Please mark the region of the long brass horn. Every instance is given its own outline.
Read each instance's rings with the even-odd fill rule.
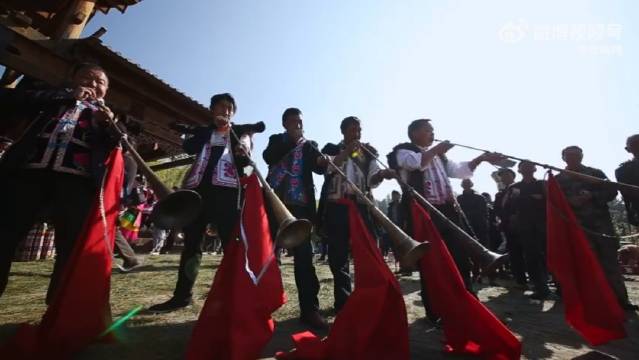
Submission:
[[[468,252],[471,259],[478,262],[484,274],[489,274],[502,265],[508,260],[508,254],[499,254],[491,251],[485,247],[474,238],[449,219],[413,188],[397,175],[396,179],[400,186],[405,191],[409,191],[413,198],[430,213],[438,217],[450,228],[456,232],[464,249]],[[364,145],[360,146],[384,168],[388,170],[388,166],[384,163]]]
[[[349,184],[356,194],[368,207],[372,215],[386,231],[397,250],[400,264],[400,269],[406,270],[413,269],[417,266],[418,261],[423,257],[428,249],[429,245],[427,241],[420,243],[413,239],[394,223],[374,204],[372,200],[357,187],[331,159],[327,158],[328,162],[339,175],[343,177],[345,181]]]
[[[412,187],[408,186],[408,189],[419,204],[429,211],[429,213],[434,214],[444,220],[445,224],[450,228],[457,233],[460,242],[464,248],[469,254],[470,258],[478,262],[484,274],[489,274],[493,272],[498,268],[505,264],[508,259],[508,254],[501,254],[493,252],[485,247],[473,237],[449,219],[436,208]]]
[[[291,249],[296,247],[309,238],[312,230],[312,224],[309,220],[303,219],[298,219],[294,217],[282,202],[271,187],[262,176],[258,169],[254,165],[254,171],[263,187],[265,200],[268,202],[272,215],[278,224],[278,229],[275,240],[278,245],[287,249]]]
[[[273,217],[278,225],[278,230],[275,237],[275,243],[279,246],[288,249],[295,248],[305,241],[309,239],[312,228],[312,223],[308,220],[295,218],[286,207],[263,177],[256,165],[250,158],[247,150],[242,145],[242,148],[250,162],[254,172],[258,178],[263,188],[264,197],[269,206]],[[232,128],[229,130],[236,140],[241,144],[239,138]]]
[[[183,190],[173,191],[167,187],[147,165],[139,154],[130,143],[122,130],[113,121],[109,121],[109,124],[116,133],[120,135],[122,145],[127,149],[137,164],[139,172],[143,174],[159,200],[153,209],[150,218],[154,225],[163,229],[170,229],[183,227],[193,221],[197,216],[200,210],[201,204],[201,198],[199,194],[191,190]],[[99,103],[100,107],[105,105]]]
[[[418,262],[428,249],[429,242],[417,242],[408,235],[391,220],[378,208],[369,200],[368,205],[372,215],[385,230],[393,243],[398,254],[400,263],[400,268],[404,270],[410,270],[416,268]]]
[[[500,164],[495,164],[504,167],[511,167],[515,165],[515,162],[507,159],[509,159],[521,162],[528,162],[546,169],[556,171],[560,173],[564,173],[593,182],[604,184],[613,188],[622,189],[626,189],[630,191],[639,191],[639,186],[632,184],[621,182],[617,182],[606,179],[599,178],[595,176],[584,174],[579,172],[553,166],[543,163],[536,162],[532,160],[522,158],[511,155],[500,153],[506,159],[502,160]],[[466,145],[455,143],[449,143],[452,145],[486,153],[492,152],[488,150]],[[442,140],[434,139],[434,141],[443,142]]]

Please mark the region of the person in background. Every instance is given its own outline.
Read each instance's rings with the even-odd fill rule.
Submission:
[[[496,215],[493,202],[490,194],[486,192],[483,192],[482,195],[486,200],[488,208],[489,228],[489,235],[488,246],[487,246],[489,250],[497,253],[499,252],[499,248],[503,241],[503,236],[499,229],[499,221]],[[497,284],[495,280],[495,274],[488,274],[489,285],[496,286]],[[496,269],[499,271],[504,271],[503,267],[500,269]]]
[[[386,213],[388,217],[394,224],[403,229],[405,227],[403,209],[401,203],[401,193],[394,189],[391,193],[391,200],[388,205]],[[393,244],[386,232],[382,239],[383,240],[382,247],[382,253],[384,257],[388,256],[389,251],[392,250],[395,257],[398,258],[398,256],[393,248]]]
[[[534,175],[536,171],[536,167],[532,162],[523,161],[518,164],[518,171],[522,176],[522,180],[512,185],[510,189],[510,198],[514,212],[514,225],[516,229],[517,235],[523,246],[525,261],[534,292],[530,297],[537,300],[545,300],[550,293],[548,286],[548,270],[546,264],[546,204],[545,181],[536,179]]]
[[[473,189],[474,183],[469,179],[463,179],[461,183],[463,190],[462,194],[456,197],[462,212],[462,223],[466,231],[477,239],[485,247],[489,247],[489,219],[488,206],[485,198],[481,195],[477,193]],[[480,267],[478,263],[474,262],[472,271],[475,282],[481,282]]]
[[[625,150],[631,154],[633,158],[623,163],[616,169],[615,174],[617,181],[632,185],[639,186],[639,135],[638,133],[627,138]],[[626,210],[628,222],[635,226],[639,226],[639,190],[626,187],[620,187],[620,191],[622,195]]]
[[[498,175],[504,188],[498,192],[495,196],[494,208],[500,224],[500,230],[506,240],[506,248],[509,255],[510,265],[510,269],[518,288],[522,290],[527,290],[527,283],[526,266],[523,245],[517,231],[517,227],[515,221],[515,211],[513,207],[514,203],[510,201],[512,196],[517,195],[516,191],[511,191],[511,187],[514,182],[516,175],[514,171],[508,168],[503,168],[498,170]]]
[[[562,172],[556,178],[584,231],[608,281],[620,304],[624,309],[634,311],[639,309],[639,307],[630,303],[625,285],[618,262],[617,252],[620,247],[619,239],[615,232],[607,202],[614,200],[617,194],[614,185],[568,173]],[[594,177],[603,180],[607,180],[606,175],[600,170],[583,165],[583,150],[577,146],[569,146],[562,150],[562,158],[566,164],[565,169]]]
[[[161,254],[166,254],[170,252],[174,246],[177,237],[180,232],[180,229],[169,229],[168,232],[166,240],[164,245],[160,251]],[[172,187],[173,192],[179,190],[179,187],[175,186]]]

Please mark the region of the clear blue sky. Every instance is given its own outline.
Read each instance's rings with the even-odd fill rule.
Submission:
[[[493,0],[472,1],[378,0],[346,1],[330,0],[316,1],[244,0],[222,1],[202,0],[146,0],[123,13],[97,14],[84,32],[86,37],[102,25],[109,30],[102,38],[105,43],[205,105],[212,93],[232,92],[240,105],[235,122],[265,121],[268,133],[256,137],[256,150],[260,159],[269,133],[281,132],[280,115],[286,107],[295,106],[304,110],[306,135],[322,144],[340,140],[339,123],[344,116],[355,115],[363,119],[363,139],[385,154],[397,143],[406,141],[406,125],[416,118],[427,117],[433,119],[437,137],[562,166],[560,150],[567,145],[579,145],[585,150],[585,164],[603,169],[609,176],[628,155],[623,148],[627,136],[639,132],[639,2],[628,0],[501,1]],[[474,177],[477,190],[495,192],[495,185],[489,175],[494,168],[482,164]],[[455,148],[448,155],[453,160],[468,160],[479,153]],[[375,197],[382,198],[396,185],[388,183],[376,190]]]

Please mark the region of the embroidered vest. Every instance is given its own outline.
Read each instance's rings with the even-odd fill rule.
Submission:
[[[36,146],[25,167],[41,169],[50,167],[54,171],[68,173],[83,176],[90,176],[91,158],[91,124],[93,112],[99,110],[96,106],[88,102],[82,101],[64,111],[59,117],[51,119],[37,137]]]
[[[269,169],[268,180],[270,185],[285,204],[298,205],[304,206],[308,204],[308,197],[304,186],[303,177],[303,168],[304,164],[303,157],[303,148],[306,140],[301,138],[295,148],[283,157],[279,163]]]
[[[192,189],[200,185],[205,173],[210,160],[215,161],[215,159],[210,159],[213,147],[223,147],[222,153],[213,166],[211,177],[211,184],[224,187],[237,188],[239,183],[237,171],[233,159],[230,139],[228,134],[222,134],[214,131],[211,136],[210,140],[202,149],[195,162],[189,171],[183,183],[183,188]]]

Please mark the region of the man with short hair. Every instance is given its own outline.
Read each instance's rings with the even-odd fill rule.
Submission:
[[[498,161],[503,156],[492,153],[485,153],[470,161],[457,163],[448,159],[445,154],[454,146],[446,141],[433,146],[434,138],[434,129],[429,119],[419,119],[412,122],[408,127],[408,135],[410,142],[397,145],[388,156],[390,167],[398,170],[399,176],[456,225],[461,226],[460,216],[455,207],[454,202],[455,198],[449,178],[470,178],[479,164],[485,161]],[[433,216],[433,221],[453,258],[467,289],[472,292],[472,283],[470,275],[471,266],[469,255],[466,251],[462,242],[444,219]],[[423,285],[421,295],[428,316],[433,322],[438,316],[432,313]],[[404,191],[404,202],[407,207],[411,193]],[[409,222],[407,232],[413,233]],[[406,220],[410,222],[410,216]]]
[[[523,245],[516,229],[515,212],[511,198],[511,186],[513,185],[516,175],[514,171],[508,168],[500,168],[497,173],[498,177],[504,188],[495,195],[494,209],[500,223],[499,228],[506,240],[506,246],[509,256],[510,270],[519,289],[524,290],[527,288],[527,284],[526,265]]]
[[[6,210],[0,218],[0,295],[5,291],[11,265],[17,244],[26,236],[40,211],[44,210],[55,228],[56,259],[47,297],[47,304],[51,301],[61,275],[92,206],[105,173],[105,161],[112,149],[116,146],[118,139],[108,131],[108,122],[113,119],[113,113],[103,104],[109,85],[109,80],[103,68],[94,64],[81,64],[76,68],[72,78],[73,88],[39,91],[21,91],[4,89],[0,98],[2,108],[28,118],[32,121],[26,132],[6,152],[0,163],[0,197]]]
[[[320,205],[324,210],[322,215],[324,218],[322,222],[328,236],[328,255],[329,265],[334,278],[334,311],[339,312],[346,302],[351,292],[351,278],[349,268],[349,251],[350,241],[348,207],[338,202],[342,199],[351,199],[357,203],[363,218],[372,229],[372,220],[368,213],[367,206],[356,196],[354,191],[348,183],[333,167],[329,165],[325,177],[325,182]],[[332,158],[335,165],[364,193],[370,195],[371,189],[376,187],[385,179],[394,177],[394,172],[390,170],[380,170],[374,158],[378,152],[369,144],[361,143],[361,120],[353,115],[342,120],[340,127],[343,138],[338,144],[329,143],[324,146],[322,153]]]
[[[633,156],[633,158],[623,163],[616,169],[615,173],[617,181],[632,185],[639,186],[639,133],[631,136],[627,138],[625,150]],[[620,191],[622,195],[626,209],[628,221],[631,224],[635,226],[639,226],[639,190],[634,189],[630,189],[626,187],[620,187]]]
[[[408,135],[410,142],[397,145],[389,156],[389,164],[398,169],[401,178],[423,196],[450,220],[461,226],[460,215],[454,207],[454,194],[449,178],[468,178],[472,176],[475,169],[479,164],[485,161],[494,161],[502,157],[491,153],[483,154],[471,161],[457,163],[448,159],[445,154],[454,146],[446,141],[433,146],[434,138],[434,129],[429,119],[419,119],[412,122],[408,127]],[[472,290],[472,284],[470,278],[470,262],[468,256],[456,234],[445,223],[441,218],[433,217],[434,222],[452,255],[468,289]]]
[[[391,200],[388,205],[387,214],[388,218],[395,224],[401,228],[404,226],[403,212],[402,211],[400,201],[401,203],[401,193],[394,189],[391,193]]]
[[[387,211],[386,213],[388,217],[394,224],[403,229],[405,226],[404,214],[401,203],[401,193],[394,189],[391,193],[391,200],[388,204]],[[392,249],[397,262],[398,260],[398,255],[395,250],[393,242],[390,239],[389,235],[386,232],[383,237],[383,242],[381,247],[382,255],[386,257],[391,249]]]
[[[316,214],[315,189],[313,178],[313,173],[324,174],[327,162],[317,148],[317,143],[304,137],[302,111],[296,108],[287,108],[282,115],[282,124],[286,132],[270,136],[267,146],[263,153],[263,158],[269,166],[267,181],[294,217],[314,222]],[[319,303],[318,296],[320,285],[313,264],[313,248],[309,237],[292,250],[294,258],[294,273],[300,309],[300,321],[314,328],[327,328],[327,323],[319,313]],[[271,229],[273,234],[277,234],[278,226],[271,221]]]
[[[240,177],[244,176],[243,168],[250,163],[245,151],[251,150],[251,137],[254,132],[260,132],[264,130],[263,122],[256,125],[235,125],[230,122],[237,109],[235,99],[228,93],[214,95],[211,99],[210,108],[214,119],[209,125],[191,129],[192,136],[184,139],[183,148],[186,153],[196,155],[196,159],[184,179],[183,188],[194,190],[202,197],[202,206],[196,219],[190,224],[184,227],[184,247],[181,254],[177,281],[173,296],[166,302],[151,306],[149,310],[156,313],[168,312],[180,309],[192,304],[192,290],[199,271],[202,255],[201,245],[207,224],[211,223],[217,227],[223,246],[230,240],[239,218],[239,207],[241,203]],[[232,136],[231,129],[240,137],[241,144]]]
[[[548,272],[546,264],[546,205],[545,182],[534,177],[536,170],[536,165],[528,161],[521,161],[518,166],[519,172],[522,176],[522,180],[512,185],[509,189],[510,202],[512,202],[514,226],[518,239],[523,247],[526,267],[535,291],[530,297],[537,300],[544,300],[550,293],[548,286]]]
[[[479,242],[486,247],[488,247],[488,205],[486,199],[481,195],[476,192],[473,188],[474,185],[471,179],[463,179],[461,183],[463,190],[461,195],[457,196],[457,200],[468,221],[465,225],[470,227],[472,231],[470,233],[475,235]]]
[[[464,230],[477,239],[483,245],[487,248],[489,247],[488,228],[489,230],[488,206],[485,198],[473,190],[474,183],[469,179],[463,179],[461,185],[463,190],[462,194],[457,196],[456,200],[461,210],[460,214]],[[480,269],[480,264],[474,260],[472,269],[472,273],[474,281],[481,282]]]
[[[485,192],[481,194],[486,200],[488,209],[489,227],[489,239],[487,248],[492,251],[497,252],[500,245],[502,241],[502,235],[498,228],[498,222],[494,207],[494,203],[489,193]]]
[[[626,287],[620,269],[617,258],[617,252],[620,246],[619,239],[616,234],[607,203],[615,199],[617,192],[613,185],[604,182],[608,177],[600,170],[582,165],[583,151],[579,146],[569,146],[562,150],[562,158],[566,164],[565,169],[601,179],[601,181],[563,172],[556,176],[557,181],[564,193],[589,241],[591,246],[601,265],[604,273],[621,306],[627,310],[637,310],[637,306],[631,304],[628,298]]]

